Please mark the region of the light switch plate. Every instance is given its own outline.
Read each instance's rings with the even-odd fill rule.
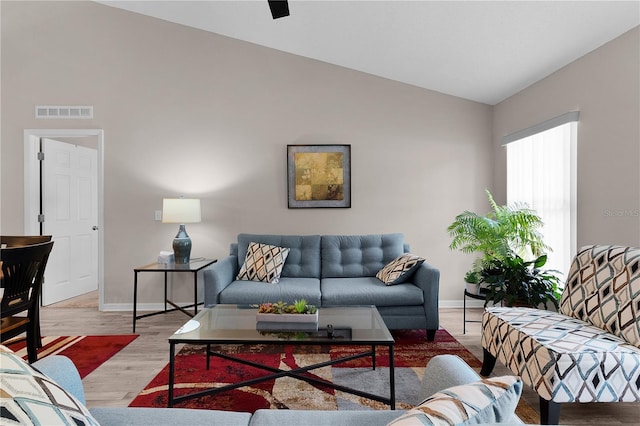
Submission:
[[[155,213],[155,220],[157,221],[161,221],[162,219],[162,211],[160,210],[156,210]]]

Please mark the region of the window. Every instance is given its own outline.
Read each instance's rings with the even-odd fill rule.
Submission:
[[[547,264],[543,268],[559,270],[562,274],[561,281],[566,279],[572,258],[576,251],[576,168],[577,128],[578,112],[572,112],[504,138],[503,143],[507,148],[507,203],[521,202],[525,203],[535,210],[545,223],[542,231],[545,243],[553,249],[548,254]]]

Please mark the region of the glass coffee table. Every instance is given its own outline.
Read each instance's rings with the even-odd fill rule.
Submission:
[[[394,342],[393,338],[377,310],[375,306],[341,307],[319,307],[318,326],[317,330],[258,330],[256,319],[257,306],[217,305],[211,308],[206,308],[188,322],[169,338],[170,352],[168,395],[168,406],[187,400],[215,394],[281,377],[290,377],[384,403],[395,409]],[[174,396],[175,368],[175,348],[177,344],[207,345],[207,370],[210,356],[218,357],[262,369],[268,372],[264,376],[242,382],[196,392],[186,395]],[[211,350],[211,345],[224,345],[226,344],[318,345],[339,346],[370,346],[370,350],[355,354],[291,370],[284,370],[256,363]],[[307,376],[306,372],[323,367],[359,358],[372,357],[372,369],[376,368],[376,346],[384,346],[388,347],[389,365],[389,396],[381,396]]]

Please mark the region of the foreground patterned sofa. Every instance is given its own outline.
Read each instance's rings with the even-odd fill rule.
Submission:
[[[484,350],[484,360],[481,374],[488,377],[498,359],[540,395],[541,424],[558,424],[560,413],[560,403],[575,402],[640,402],[640,249],[620,246],[589,246],[581,249],[573,261],[561,299],[560,313],[528,308],[489,308],[483,315],[482,345]]]
[[[410,272],[403,281],[393,285],[386,285],[376,277],[378,272],[396,258],[410,251],[401,233],[368,235],[283,235],[239,234],[236,242],[231,244],[229,256],[220,260],[204,271],[204,306],[220,304],[257,304],[281,301],[292,304],[295,300],[304,299],[310,304],[320,306],[375,305],[389,329],[427,329],[427,339],[432,341],[439,326],[438,300],[439,284],[439,270],[425,261]],[[252,242],[289,249],[279,280],[273,283],[256,282],[245,278],[237,279]]]
[[[517,376],[505,376],[484,381],[460,358],[454,355],[440,355],[431,359],[425,368],[420,393],[421,404],[412,410],[296,410],[262,409],[253,413],[202,409],[162,408],[100,407],[86,408],[84,390],[78,371],[70,359],[60,355],[47,356],[30,366],[13,354],[3,352],[0,345],[0,378],[6,390],[0,397],[0,424],[59,424],[93,426],[153,425],[158,426],[171,425],[278,426],[314,425],[319,426],[402,426],[448,422],[450,424],[522,424],[515,411],[522,389],[522,382]]]

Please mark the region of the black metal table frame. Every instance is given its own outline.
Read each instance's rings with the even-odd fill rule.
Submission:
[[[202,259],[203,265],[194,269],[182,269],[167,267],[163,269],[144,269],[152,265],[159,265],[153,263],[134,269],[134,284],[133,307],[133,333],[135,333],[137,320],[147,317],[174,311],[179,310],[190,317],[194,317],[198,312],[197,307],[203,303],[197,303],[197,287],[198,281],[197,276],[198,272],[216,262],[218,260],[212,259]],[[138,274],[141,272],[164,272],[164,310],[149,313],[141,315],[137,315],[137,302]],[[168,272],[179,273],[184,273],[189,272],[193,273],[194,289],[194,303],[189,305],[181,306],[168,299],[167,289],[168,287]],[[173,305],[173,309],[167,309],[167,304]],[[193,313],[186,311],[190,308],[195,308]]]
[[[215,394],[287,376],[310,383],[325,386],[337,390],[387,404],[395,411],[394,342],[385,343],[360,341],[354,342],[348,342],[316,341],[312,342],[296,341],[258,341],[262,343],[285,345],[325,345],[348,346],[370,346],[372,350],[291,370],[284,370],[259,364],[222,353],[210,351],[210,344],[220,344],[257,343],[253,341],[228,341],[218,340],[214,342],[197,342],[207,345],[207,370],[209,366],[209,355],[214,356],[265,370],[273,373],[253,379],[216,388],[209,389],[185,395],[174,397],[175,367],[175,345],[181,343],[195,344],[193,341],[170,341],[170,352],[168,398],[168,407],[172,407],[176,403],[192,399]],[[372,357],[372,367],[375,371],[376,363],[376,357],[375,350],[376,346],[388,346],[389,354],[390,394],[388,398],[330,382],[303,375],[303,373],[319,368],[370,356]]]

